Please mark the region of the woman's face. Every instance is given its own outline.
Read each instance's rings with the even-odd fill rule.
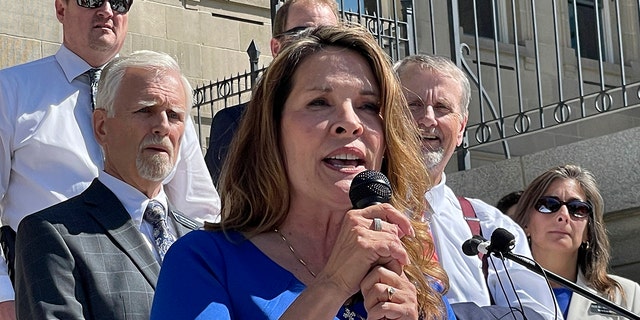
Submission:
[[[525,231],[531,238],[531,247],[534,258],[538,259],[543,255],[548,254],[556,256],[559,254],[576,255],[581,243],[588,240],[587,229],[589,217],[578,218],[570,214],[566,205],[562,205],[558,211],[545,214],[541,213],[534,207],[529,208],[528,216],[530,217]],[[566,202],[573,200],[587,201],[586,197],[577,181],[573,179],[555,179],[543,195],[555,197],[561,201]]]
[[[353,176],[366,169],[380,170],[385,147],[380,105],[380,88],[365,59],[354,51],[335,47],[329,47],[308,57],[299,66],[293,75],[292,88],[283,108],[281,127],[281,136],[287,173],[293,197],[317,199],[337,204],[341,207],[350,206],[347,195]]]

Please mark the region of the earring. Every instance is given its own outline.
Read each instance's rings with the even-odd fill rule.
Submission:
[[[585,250],[589,250],[590,246],[590,245],[589,241],[585,241],[584,243],[583,241],[580,247],[584,250],[587,251]]]

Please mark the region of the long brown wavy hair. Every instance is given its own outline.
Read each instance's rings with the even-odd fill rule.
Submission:
[[[590,202],[593,208],[593,212],[588,219],[587,230],[589,242],[589,246],[579,246],[577,266],[584,276],[589,286],[604,294],[612,301],[618,289],[624,299],[624,291],[618,282],[607,275],[610,256],[610,245],[603,218],[604,208],[604,203],[594,176],[588,171],[576,165],[567,164],[549,169],[531,182],[523,192],[514,213],[514,220],[525,229],[529,222],[531,209],[540,197],[542,197],[552,183],[557,179],[568,179],[576,181],[586,196],[585,200]]]
[[[434,245],[425,224],[420,221],[425,208],[424,195],[431,182],[422,160],[417,128],[414,124],[398,80],[386,55],[369,32],[362,27],[341,25],[337,26],[324,26],[310,30],[285,47],[272,63],[253,92],[252,99],[246,110],[223,167],[219,191],[222,201],[221,222],[206,226],[210,230],[236,230],[249,237],[266,232],[271,232],[286,219],[289,210],[290,188],[287,180],[280,134],[281,117],[285,102],[290,94],[296,69],[309,57],[330,47],[344,48],[356,52],[366,60],[380,87],[381,114],[386,144],[382,172],[389,178],[394,192],[390,203],[400,211],[409,213],[416,237],[405,236],[402,240],[411,259],[411,264],[405,267],[405,271],[409,279],[416,284],[420,311],[429,317],[441,318],[446,315],[441,294],[436,291],[430,281],[437,281],[448,289],[448,278],[437,262],[433,261]]]

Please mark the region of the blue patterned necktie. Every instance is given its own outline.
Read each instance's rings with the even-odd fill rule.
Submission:
[[[98,68],[93,68],[89,70],[85,73],[89,76],[90,82],[91,98],[92,106],[92,110],[95,110],[96,105],[96,101],[98,82],[100,78],[100,75],[102,70]]]
[[[153,236],[161,261],[163,260],[166,253],[171,245],[175,242],[175,238],[169,231],[166,219],[166,214],[164,206],[159,202],[155,200],[150,200],[142,218],[153,226]]]

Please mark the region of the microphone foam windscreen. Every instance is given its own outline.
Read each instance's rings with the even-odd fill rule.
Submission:
[[[352,181],[349,192],[350,199],[354,208],[361,209],[373,204],[380,203],[387,203],[391,200],[392,190],[388,178],[380,172],[372,170],[366,170],[356,175]]]
[[[491,245],[494,252],[499,252],[503,253],[510,252],[514,245],[515,241],[515,236],[504,228],[498,228],[492,233],[491,240]]]
[[[473,238],[468,240],[463,243],[462,248],[464,254],[468,256],[471,256],[478,255],[479,251],[478,250],[478,246],[483,242],[479,239],[478,239],[474,236]]]

